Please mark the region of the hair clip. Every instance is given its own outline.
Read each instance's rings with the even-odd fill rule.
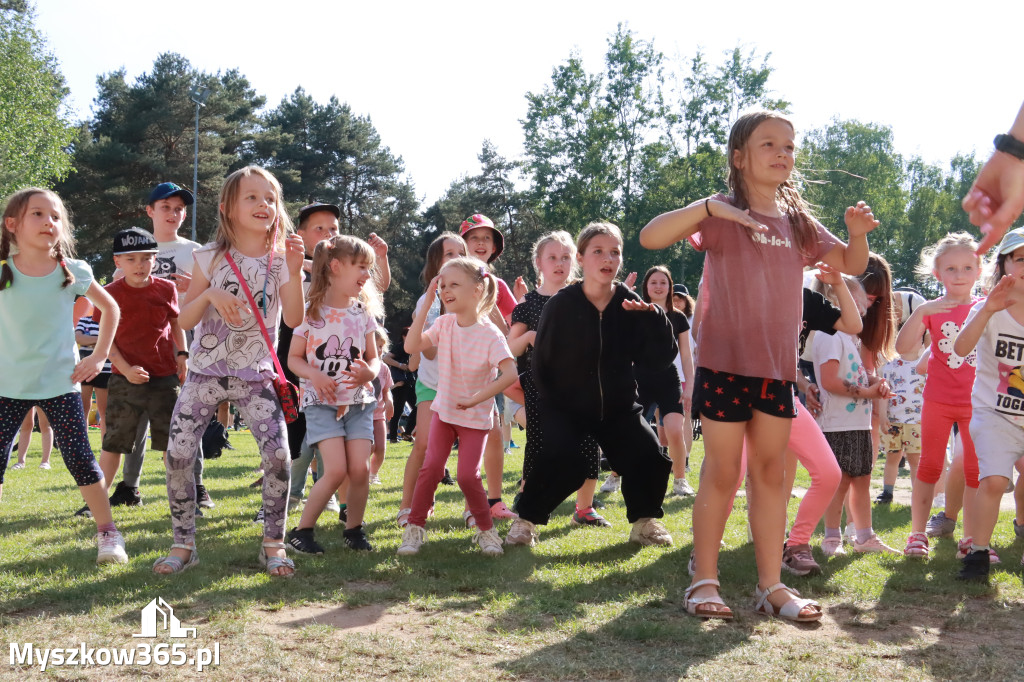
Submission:
[[[64,258],[60,258],[59,263],[62,268],[66,268],[66,263]]]
[[[484,265],[479,266],[479,273],[482,278],[486,278],[489,273]]]
[[[0,260],[0,267],[6,266],[7,262],[7,261],[5,258],[4,260]]]

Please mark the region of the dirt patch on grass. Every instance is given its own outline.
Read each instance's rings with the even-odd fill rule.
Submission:
[[[286,608],[275,611],[263,612],[260,620],[269,634],[288,633],[305,627],[318,625],[333,628],[339,636],[360,633],[370,633],[403,637],[412,637],[417,632],[422,630],[426,622],[426,616],[418,612],[404,609],[400,606],[384,603],[380,603],[353,608],[345,606],[336,607],[324,606],[303,606]]]

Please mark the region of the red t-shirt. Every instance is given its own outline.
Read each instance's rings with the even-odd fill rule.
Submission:
[[[176,349],[171,330],[171,321],[179,316],[176,285],[169,280],[152,277],[149,285],[142,288],[129,287],[122,277],[105,286],[105,290],[113,297],[120,307],[120,320],[115,335],[114,342],[127,363],[132,366],[142,366],[152,378],[177,374]],[[100,321],[101,313],[97,307],[94,317],[96,323]],[[113,374],[121,374],[115,365],[112,369]]]
[[[496,305],[500,312],[507,322],[518,303],[517,302],[511,290],[505,281],[496,277],[498,290]]]
[[[977,351],[973,349],[966,359],[953,353],[953,344],[959,332],[965,323],[973,305],[980,299],[974,299],[972,302],[957,306],[948,312],[926,316],[924,322],[926,330],[930,333],[931,343],[931,356],[928,363],[928,372],[923,395],[925,401],[961,406],[970,406],[977,365]]]
[[[710,216],[701,221],[699,230],[688,239],[697,250],[706,252],[700,297],[701,313],[695,360],[696,366],[750,377],[791,381],[796,379],[798,338],[802,325],[802,273],[804,265],[812,265],[842,242],[816,222],[817,242],[808,258],[800,254],[793,240],[788,217],[770,217],[751,211],[752,215],[769,228],[769,233],[755,234],[738,223]],[[728,197],[719,194],[715,199],[728,202]]]

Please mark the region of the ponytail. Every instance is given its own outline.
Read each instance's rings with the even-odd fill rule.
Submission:
[[[62,252],[62,244],[58,241],[54,248],[54,255],[57,259],[60,266],[64,274],[64,280],[60,288],[66,288],[76,281],[74,276],[68,267]]]
[[[13,271],[8,262],[10,255],[10,244],[11,240],[9,232],[4,225],[2,228],[2,235],[0,235],[0,291],[5,290],[13,284]]]
[[[489,315],[497,303],[498,292],[497,279],[495,275],[489,270],[489,266],[481,265],[479,270],[483,286],[483,294],[477,308],[478,316],[485,317]]]

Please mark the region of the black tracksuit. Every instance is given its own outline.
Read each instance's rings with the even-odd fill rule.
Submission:
[[[670,321],[661,309],[651,312],[627,311],[621,307],[624,299],[640,300],[638,295],[618,284],[609,305],[601,312],[586,298],[580,283],[560,290],[545,304],[534,345],[532,371],[539,392],[543,440],[535,473],[525,482],[524,493],[517,506],[520,517],[537,524],[545,524],[551,512],[585,482],[585,465],[578,446],[584,434],[591,434],[599,443],[613,470],[622,476],[622,491],[629,521],[663,516],[662,508],[672,461],[662,453],[656,434],[641,416],[633,365],[643,368],[655,383],[645,387],[667,404],[680,400],[680,383],[672,361],[678,352]]]

